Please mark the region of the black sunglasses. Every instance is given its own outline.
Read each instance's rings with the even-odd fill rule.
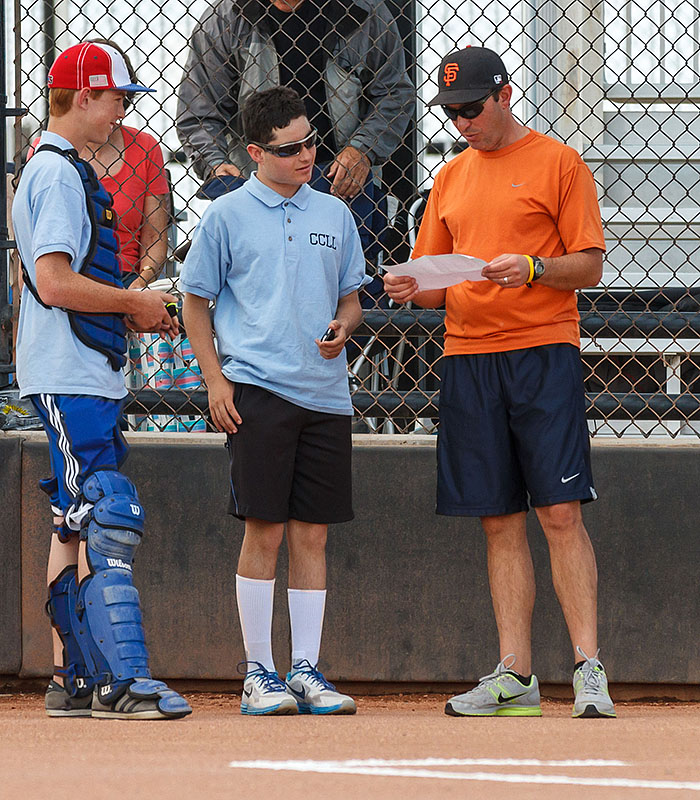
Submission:
[[[476,118],[481,114],[488,99],[500,92],[500,89],[493,90],[482,99],[465,104],[458,108],[454,108],[442,104],[442,108],[448,119],[454,122],[460,117],[470,120]]]
[[[299,155],[303,147],[310,149],[316,146],[318,131],[314,128],[304,139],[279,145],[269,145],[253,141],[249,142],[278,157],[286,158]]]

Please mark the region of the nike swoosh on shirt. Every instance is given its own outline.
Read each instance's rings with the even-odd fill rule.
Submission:
[[[497,699],[498,703],[501,704],[518,698],[527,694],[527,691],[525,692],[510,696],[504,696],[502,692],[499,695]]]
[[[516,184],[513,183],[511,184],[513,188],[518,188],[526,184],[524,183],[522,183]]]
[[[580,472],[566,478],[562,477],[560,481],[564,484],[569,482],[580,475],[581,474]]]

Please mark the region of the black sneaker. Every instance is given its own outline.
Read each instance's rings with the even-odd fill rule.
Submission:
[[[92,714],[91,710],[93,694],[91,690],[81,697],[80,692],[75,696],[70,696],[66,690],[59,684],[55,681],[51,680],[45,694],[45,707],[47,715],[51,717],[90,717]]]
[[[92,703],[91,717],[107,719],[177,719],[192,713],[192,709],[184,698],[162,682],[151,679],[138,679],[125,686],[103,685],[95,685]]]

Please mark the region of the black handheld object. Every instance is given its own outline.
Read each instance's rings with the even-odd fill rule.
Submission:
[[[177,306],[177,304],[173,302],[168,302],[165,306],[170,316],[173,317],[177,316],[178,311]]]
[[[336,334],[333,328],[329,327],[320,339],[320,342],[332,341],[336,338]]]

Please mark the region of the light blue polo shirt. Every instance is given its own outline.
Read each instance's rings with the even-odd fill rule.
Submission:
[[[292,198],[285,198],[252,176],[242,187],[215,200],[202,217],[183,267],[179,285],[182,291],[215,301],[214,325],[222,371],[229,380],[259,386],[305,409],[350,416],[353,412],[349,394],[345,350],[333,360],[322,359],[314,340],[321,337],[336,314],[338,300],[369,282],[358,232],[350,211],[340,199],[315,191],[304,183]]]
[[[77,170],[68,160],[56,153],[39,152],[30,159],[24,169],[13,204],[12,217],[15,237],[20,256],[35,287],[36,283],[35,261],[41,256],[54,252],[67,253],[73,270],[78,272],[88,251],[92,228],[88,215],[83,187]],[[114,372],[105,356],[80,342],[71,330],[68,315],[59,308],[43,308],[25,286],[22,293],[17,341],[17,375],[21,397],[39,393],[92,395],[112,399],[120,399],[126,395],[123,372]],[[56,133],[43,132],[40,144],[48,143],[64,149],[72,149],[71,143]]]

